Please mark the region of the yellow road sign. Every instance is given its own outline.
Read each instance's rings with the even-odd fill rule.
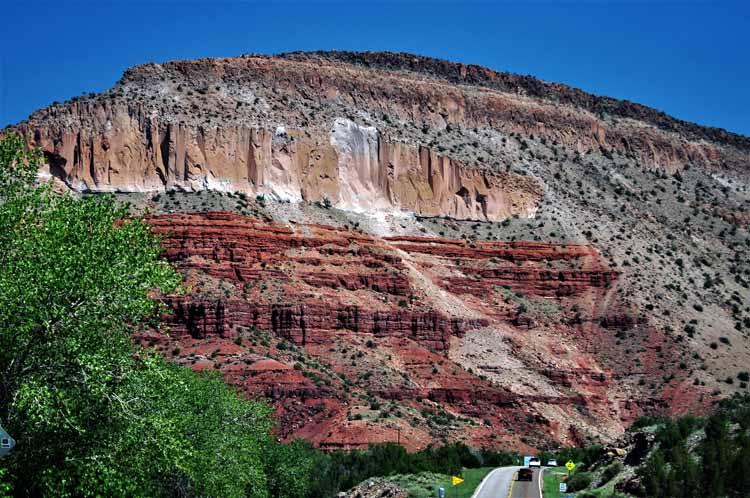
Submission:
[[[452,479],[452,485],[455,486],[464,482],[464,479],[461,478],[456,476],[453,476]]]
[[[569,460],[565,465],[565,467],[569,470],[567,471],[572,471],[576,466],[574,462],[571,460]]]

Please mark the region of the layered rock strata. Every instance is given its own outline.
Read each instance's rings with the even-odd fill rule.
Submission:
[[[648,166],[677,171],[687,163],[743,171],[750,155],[748,138],[680,121],[643,106],[588,94],[568,87],[482,68],[403,54],[297,53],[274,57],[258,56],[148,64],[129,69],[112,90],[41,109],[16,127],[32,145],[42,147],[49,163],[45,172],[59,178],[76,191],[116,192],[213,189],[270,195],[283,200],[330,201],[336,206],[357,211],[397,210],[465,219],[499,220],[514,215],[529,217],[535,213],[543,189],[539,181],[515,172],[522,165],[528,137],[572,154],[614,153],[633,158]]]
[[[276,405],[281,437],[304,437],[325,449],[350,449],[389,439],[401,427],[404,444],[415,450],[441,437],[473,444],[522,448],[546,446],[551,441],[566,444],[619,433],[623,424],[649,408],[647,399],[635,404],[620,396],[617,383],[626,372],[598,365],[596,349],[552,351],[551,357],[537,356],[544,344],[529,342],[528,330],[540,326],[539,306],[557,308],[561,342],[586,330],[594,343],[610,334],[598,324],[628,328],[635,322],[625,314],[604,316],[602,304],[617,285],[618,273],[609,269],[591,246],[569,244],[473,242],[427,237],[378,237],[322,225],[279,225],[227,212],[160,215],[149,220],[163,238],[167,258],[183,269],[190,289],[187,295],[165,297],[170,312],[164,317],[169,334],[147,333],[139,339],[160,346],[178,361],[198,369],[216,369],[249,396],[263,396]],[[508,360],[520,362],[515,377],[537,385],[533,390],[505,383],[502,347],[484,356],[462,356],[467,340],[500,330],[512,331]],[[393,407],[396,419],[371,418],[372,409],[358,401],[358,393],[369,393],[375,404]],[[455,427],[435,425],[431,417],[447,417]],[[426,420],[409,426],[405,412]],[[449,304],[458,296],[467,307],[455,308]],[[563,421],[576,413],[576,424]],[[530,304],[519,307],[516,296]]]

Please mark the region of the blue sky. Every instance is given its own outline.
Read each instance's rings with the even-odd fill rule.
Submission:
[[[300,2],[281,1],[207,2],[66,1],[46,2],[11,0],[3,9],[0,56],[0,127],[23,120],[37,108],[81,94],[109,89],[129,65],[189,58],[318,49],[406,51],[536,76],[545,80],[566,83],[584,90],[650,105],[682,119],[750,135],[750,2],[672,1],[529,1],[425,2],[389,0],[376,3],[362,1]]]

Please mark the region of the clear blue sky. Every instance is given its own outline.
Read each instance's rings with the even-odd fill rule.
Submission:
[[[185,2],[67,1],[45,2],[10,0],[3,8],[0,56],[0,127],[21,121],[37,108],[81,94],[108,89],[129,66],[140,63],[202,57],[319,49],[406,51],[536,76],[545,80],[566,83],[591,92],[635,101],[661,109],[679,118],[750,135],[750,2],[604,1],[511,2],[387,1],[375,3],[354,0],[327,2]]]

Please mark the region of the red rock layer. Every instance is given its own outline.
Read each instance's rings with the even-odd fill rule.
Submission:
[[[695,394],[688,386],[663,393],[635,396],[627,386],[634,379],[657,379],[668,370],[669,344],[652,333],[633,346],[642,362],[634,364],[620,345],[619,335],[642,325],[631,310],[613,308],[608,304],[616,292],[618,273],[608,269],[592,246],[533,243],[470,242],[420,237],[379,238],[323,225],[293,225],[285,227],[226,212],[161,215],[149,220],[163,238],[167,258],[183,269],[189,290],[185,295],[166,296],[168,334],[146,333],[138,339],[158,346],[177,361],[197,369],[216,369],[248,396],[269,398],[276,408],[281,438],[304,437],[323,449],[348,449],[397,438],[411,450],[439,441],[460,440],[473,445],[523,449],[575,442],[618,432],[638,414],[666,409],[661,397],[689,398]],[[499,357],[493,351],[502,345],[494,342],[469,354],[469,364],[453,353],[468,337],[499,329],[506,330],[509,350]],[[522,364],[511,385],[493,380],[507,378],[509,362]]]
[[[263,396],[276,404],[282,437],[305,437],[324,449],[351,448],[390,438],[395,426],[401,427],[405,444],[413,450],[442,438],[466,440],[469,444],[524,448],[546,444],[546,431],[567,442],[581,431],[545,417],[544,410],[573,410],[589,414],[591,424],[615,410],[607,397],[616,374],[593,368],[566,370],[540,366],[538,375],[569,392],[518,393],[499,386],[447,358],[448,352],[469,332],[501,322],[522,331],[537,324],[533,310],[524,311],[508,301],[508,291],[558,303],[562,320],[568,305],[575,304],[595,313],[589,304],[608,293],[618,274],[606,268],[597,252],[589,246],[520,242],[516,243],[468,242],[432,238],[396,237],[382,239],[332,227],[317,225],[283,227],[227,212],[164,215],[150,219],[156,233],[162,235],[167,257],[183,270],[191,290],[184,296],[167,296],[169,336],[143,336],[141,340],[160,344],[181,362],[198,369],[215,368],[248,396]],[[427,418],[415,426],[402,420],[355,418],[352,410],[364,410],[355,397],[367,395]],[[295,354],[273,349],[280,340],[296,345],[319,366],[294,361]],[[585,317],[588,327],[628,325],[625,316]],[[467,309],[457,313],[429,288],[430,284],[464,301]],[[429,414],[445,408],[463,428],[436,426]],[[428,286],[413,280],[412,270],[420,271]],[[522,335],[516,353],[523,357]]]
[[[310,344],[328,344],[335,335],[359,334],[378,337],[407,337],[427,347],[437,350],[446,350],[451,336],[461,337],[467,327],[474,328],[487,325],[487,319],[465,320],[449,317],[433,310],[421,311],[408,311],[397,309],[373,312],[358,306],[341,306],[331,303],[252,304],[236,299],[208,301],[203,299],[197,301],[192,297],[169,297],[164,300],[173,312],[164,318],[173,333],[198,338],[205,338],[213,335],[236,340],[237,334],[232,332],[231,324],[273,332],[275,336],[303,346]],[[289,296],[293,301],[297,296]]]
[[[156,232],[163,235],[167,258],[188,271],[198,271],[215,278],[246,288],[247,283],[277,281],[290,291],[283,301],[270,302],[261,295],[252,300],[222,299],[212,302],[173,298],[169,301],[175,311],[172,320],[173,329],[195,336],[204,336],[208,333],[223,333],[233,324],[271,331],[278,336],[302,345],[328,342],[333,334],[363,333],[378,336],[405,336],[434,349],[445,349],[450,336],[461,336],[467,327],[487,326],[486,319],[469,320],[451,317],[433,309],[405,308],[412,289],[400,258],[387,252],[383,242],[363,235],[321,227],[308,227],[320,236],[297,234],[288,229],[263,224],[255,220],[228,213],[210,213],[205,215],[177,215],[161,216],[150,220]],[[339,291],[365,291],[392,296],[393,301],[372,307],[340,303],[329,293]],[[330,291],[324,296],[303,298],[305,289],[309,295],[321,290]]]

